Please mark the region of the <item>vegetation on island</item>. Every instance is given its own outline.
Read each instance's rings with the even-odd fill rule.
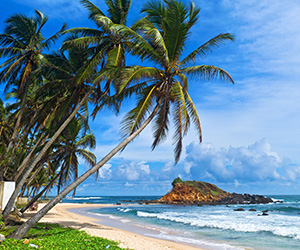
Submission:
[[[225,70],[212,65],[206,65],[199,61],[225,42],[235,40],[230,33],[220,34],[201,44],[192,51],[186,51],[192,28],[197,24],[200,8],[193,3],[186,4],[178,0],[150,1],[145,3],[141,11],[144,17],[131,25],[126,24],[132,0],[105,0],[108,9],[106,14],[89,0],[81,0],[82,6],[88,10],[90,20],[96,24],[96,28],[84,27],[67,29],[65,24],[54,34],[47,38],[43,35],[49,20],[47,16],[37,10],[32,18],[22,14],[15,14],[7,18],[4,31],[0,36],[0,59],[4,61],[0,66],[0,83],[4,84],[4,93],[8,101],[4,102],[0,99],[0,181],[16,181],[16,187],[2,213],[3,217],[6,222],[17,197],[23,195],[30,197],[34,201],[46,194],[54,187],[58,187],[59,193],[33,217],[10,233],[7,238],[20,239],[54,206],[71,191],[75,195],[77,186],[94,174],[118,152],[122,150],[151,122],[153,126],[153,149],[167,137],[170,124],[175,127],[174,140],[175,165],[179,160],[182,150],[182,141],[192,123],[196,127],[199,142],[203,141],[200,121],[196,108],[189,93],[189,79],[210,80],[216,79],[233,83],[233,79]],[[90,150],[97,143],[89,126],[90,119],[102,119],[97,115],[106,107],[118,113],[126,98],[137,100],[137,104],[125,116],[121,125],[124,140],[98,162]],[[78,177],[78,156],[85,158],[91,168]],[[138,58],[142,63],[138,65],[127,64],[128,55]],[[50,52],[52,45],[63,37],[63,41],[58,51]],[[23,213],[29,208],[30,202],[19,211]]]
[[[225,191],[219,188],[215,185],[210,183],[198,181],[192,180],[194,181],[183,181],[178,177],[173,180],[172,184],[173,188],[175,185],[181,184],[185,184],[184,185],[196,188],[202,195],[206,195],[210,194],[213,196],[217,196],[221,193],[224,193]]]

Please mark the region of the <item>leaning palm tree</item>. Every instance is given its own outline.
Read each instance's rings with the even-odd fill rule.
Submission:
[[[66,195],[95,172],[130,142],[153,120],[155,129],[153,148],[167,135],[169,113],[172,111],[176,126],[175,143],[175,160],[178,161],[180,154],[182,137],[187,131],[191,118],[199,132],[199,140],[201,141],[202,135],[200,121],[195,107],[188,93],[188,75],[197,76],[209,79],[219,78],[233,83],[232,79],[228,73],[222,69],[209,65],[188,66],[190,62],[195,60],[197,56],[206,54],[226,40],[232,41],[233,37],[229,34],[221,34],[203,44],[187,56],[181,58],[192,27],[197,22],[199,10],[193,3],[186,7],[182,2],[167,0],[163,4],[156,2],[148,2],[143,10],[148,15],[134,26],[134,30],[118,25],[113,27],[130,38],[132,53],[157,65],[148,67],[132,66],[115,70],[118,76],[115,81],[120,82],[119,89],[120,96],[125,90],[126,96],[131,93],[130,88],[138,85],[138,105],[124,117],[123,130],[128,136],[99,162],[63,190],[34,216],[22,225],[8,236],[18,239],[22,238],[31,227],[37,222]]]
[[[92,132],[86,133],[84,123],[81,119],[76,119],[74,118],[68,125],[65,130],[58,139],[57,143],[53,143],[54,152],[50,156],[48,161],[49,169],[53,172],[53,167],[57,169],[54,172],[59,169],[58,173],[53,174],[49,174],[50,177],[46,187],[39,193],[35,195],[32,199],[25,207],[19,211],[23,213],[25,211],[46,192],[49,188],[53,186],[56,180],[58,180],[57,186],[59,191],[61,187],[68,183],[77,179],[78,177],[78,168],[79,162],[78,157],[81,157],[89,166],[93,166],[96,162],[96,158],[94,154],[85,148],[94,148],[96,144],[95,138]],[[73,197],[75,196],[76,190],[75,188],[73,192]]]
[[[111,80],[107,80],[103,91],[101,88],[100,83],[105,77],[109,79],[109,71],[108,67],[113,67],[120,66],[120,63],[124,61],[124,56],[123,56],[121,43],[119,43],[115,46],[105,45],[105,42],[103,47],[100,46],[100,51],[91,49],[92,52],[96,53],[96,58],[94,55],[90,58],[87,61],[76,73],[75,80],[77,84],[81,84],[84,82],[90,82],[91,79],[95,70],[100,67],[101,69],[96,80],[95,79],[88,91],[77,105],[72,111],[72,112],[56,131],[54,135],[45,144],[39,153],[27,168],[21,179],[19,181],[5,208],[2,213],[4,219],[6,219],[14,204],[16,198],[27,178],[44,155],[81,108],[86,102],[95,89],[99,91],[99,99],[106,95],[110,87]],[[106,27],[101,31],[102,35],[107,33],[112,34],[118,33],[118,30],[114,27],[118,26],[111,21],[108,17],[101,15],[97,15],[97,23],[101,26]],[[79,41],[79,47],[85,48],[91,44],[88,43],[81,44]],[[63,46],[63,49],[69,49],[72,43]],[[106,57],[106,61],[100,60]],[[97,113],[99,108],[94,112]],[[74,45],[78,45],[77,41]],[[100,61],[103,64],[99,65]]]

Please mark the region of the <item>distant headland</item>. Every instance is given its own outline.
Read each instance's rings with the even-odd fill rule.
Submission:
[[[182,181],[178,176],[172,183],[173,187],[171,191],[155,202],[167,204],[172,204],[195,205],[210,205],[233,204],[255,204],[270,203],[274,201],[267,197],[260,195],[240,194],[227,192],[217,187],[216,185],[205,182],[197,181]]]

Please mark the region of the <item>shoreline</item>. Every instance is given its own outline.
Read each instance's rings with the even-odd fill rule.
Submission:
[[[186,250],[204,249],[180,243],[174,241],[161,239],[142,235],[141,234],[101,224],[101,219],[84,215],[69,210],[94,208],[109,207],[114,205],[106,204],[90,204],[68,203],[59,203],[46,214],[40,221],[46,223],[56,223],[62,226],[74,228],[79,230],[83,230],[89,234],[95,236],[109,239],[120,243],[119,246],[123,248],[127,248],[136,250],[163,249]],[[31,217],[35,212],[27,212],[24,219]],[[45,205],[43,204],[39,204],[39,210]]]

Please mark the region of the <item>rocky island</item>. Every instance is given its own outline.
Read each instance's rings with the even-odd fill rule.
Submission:
[[[233,204],[254,204],[269,203],[273,202],[272,199],[266,197],[261,195],[240,194],[234,193],[230,193],[223,190],[219,188],[215,185],[205,182],[195,181],[182,181],[178,176],[172,183],[173,187],[171,191],[155,202],[169,204],[173,204],[196,205],[210,205]]]

